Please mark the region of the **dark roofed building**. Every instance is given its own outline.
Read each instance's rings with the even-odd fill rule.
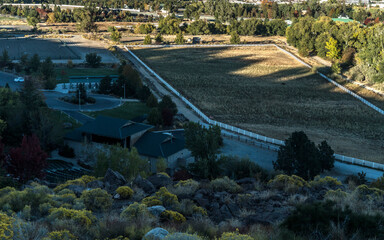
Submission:
[[[135,142],[147,131],[153,128],[153,126],[145,124],[133,122],[132,121],[104,116],[98,116],[95,120],[87,123],[75,130],[77,132],[68,134],[67,137],[72,139],[81,135],[83,142],[92,142],[108,144],[119,144],[123,147],[132,147]]]
[[[189,155],[189,151],[185,147],[185,143],[184,130],[179,130],[177,131],[148,132],[147,131],[134,145],[138,151],[141,156],[146,157],[151,161],[152,171],[154,172],[157,170],[154,167],[157,159],[162,158],[167,159],[168,167],[175,168],[179,165],[185,165],[185,163],[180,163]]]
[[[184,130],[169,131],[153,132],[149,132],[155,127],[145,124],[122,119],[103,116],[99,116],[94,120],[89,122],[69,133],[64,137],[67,144],[74,148],[77,154],[81,154],[84,144],[93,145],[97,148],[100,148],[98,146],[103,144],[116,145],[127,148],[135,147],[141,156],[147,158],[151,163],[151,168],[154,173],[156,170],[156,163],[157,159],[162,158],[166,159],[170,168],[176,168],[179,164],[186,165],[180,160],[189,157],[190,153],[185,147],[185,143]]]

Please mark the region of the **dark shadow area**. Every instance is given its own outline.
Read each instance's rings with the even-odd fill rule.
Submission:
[[[350,134],[368,139],[379,140],[384,140],[384,117],[364,104],[303,66],[292,64],[295,60],[285,55],[287,60],[276,59],[283,64],[273,65],[273,59],[260,58],[248,59],[249,55],[258,54],[257,48],[254,52],[245,52],[238,56],[226,56],[220,53],[228,48],[153,48],[137,49],[133,51],[152,68],[208,115],[222,122],[241,125],[264,124],[279,127],[290,127],[318,129],[320,133],[326,132],[337,133],[343,135]]]

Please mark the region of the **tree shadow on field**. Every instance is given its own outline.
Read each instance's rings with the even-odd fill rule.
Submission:
[[[296,60],[284,54],[278,55],[286,58],[286,65],[273,65],[272,59],[260,58],[248,58],[258,53],[246,52],[242,55],[220,54],[229,47],[210,47],[206,48],[149,48],[133,50],[136,54],[173,86],[205,112],[220,119],[230,122],[235,122],[247,124],[270,124],[279,126],[288,124],[305,127],[310,126],[351,132],[363,135],[370,135],[375,129],[384,135],[384,118],[379,114],[323,78],[312,72],[307,67],[289,63]],[[363,129],[358,125],[365,125],[370,127]],[[266,61],[272,64],[267,66]]]
[[[23,55],[27,55],[30,57],[35,54],[39,55],[41,60],[45,59],[49,57],[53,60],[74,60],[84,58],[85,54],[88,53],[95,52],[100,55],[105,56],[110,55],[109,51],[104,48],[95,46],[87,46],[82,42],[81,44],[76,40],[72,38],[56,39],[23,38],[0,38],[0,54],[6,49],[11,60],[20,60]]]

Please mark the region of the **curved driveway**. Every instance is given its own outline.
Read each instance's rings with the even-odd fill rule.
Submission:
[[[50,91],[42,90],[43,94],[48,107],[59,110],[70,111],[79,111],[79,105],[71,104],[60,100],[59,98],[66,96],[71,96],[69,95],[54,91]],[[96,99],[96,104],[90,104],[82,105],[81,108],[82,111],[98,111],[118,107],[121,103],[120,99],[104,95],[94,94],[90,94],[88,95]],[[7,82],[11,89],[16,90],[20,89],[23,83],[18,83],[14,82],[14,78],[18,76],[13,74],[8,73],[0,72],[0,86],[4,87]]]

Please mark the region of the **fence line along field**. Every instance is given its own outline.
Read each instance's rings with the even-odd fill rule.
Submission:
[[[384,117],[378,113],[311,71],[289,56],[272,46],[254,47],[193,48],[139,48],[133,49],[134,53],[204,112],[216,120],[277,139],[286,139],[292,131],[303,130],[317,143],[323,140],[327,141],[337,153],[363,159],[380,162],[384,162]],[[384,107],[384,98],[379,96],[371,96],[375,103],[380,107]]]

